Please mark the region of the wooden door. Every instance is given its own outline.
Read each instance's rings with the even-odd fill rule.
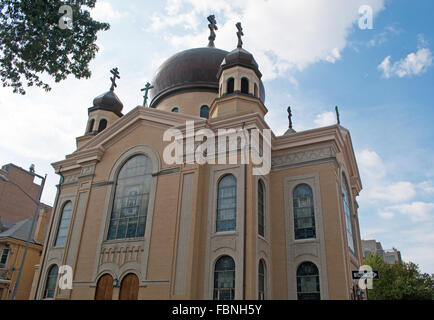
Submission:
[[[100,278],[98,282],[95,296],[95,300],[112,300],[113,292],[113,279],[111,275],[107,274],[106,274]]]
[[[138,277],[134,274],[128,274],[122,281],[121,286],[119,300],[138,300],[139,282],[139,281]]]

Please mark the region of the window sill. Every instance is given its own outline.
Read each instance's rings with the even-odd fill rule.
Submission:
[[[107,240],[106,239],[103,243],[103,245],[123,244],[126,243],[135,243],[142,242],[146,239],[143,237],[140,238],[128,239]]]
[[[315,238],[310,238],[312,239],[303,239],[297,240],[293,239],[293,243],[296,244],[315,243],[319,243],[319,239]]]
[[[259,239],[267,243],[268,245],[269,243],[269,241],[263,236],[258,234],[257,236],[258,238]]]
[[[213,238],[216,237],[233,236],[238,236],[239,233],[236,231],[226,231],[224,232],[216,232],[213,234]]]

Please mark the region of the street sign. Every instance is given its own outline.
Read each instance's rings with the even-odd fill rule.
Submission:
[[[352,274],[352,278],[356,280],[359,279],[379,279],[379,272],[377,271],[372,271],[370,272],[366,271],[353,271]]]

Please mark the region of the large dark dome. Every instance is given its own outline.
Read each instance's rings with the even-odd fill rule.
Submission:
[[[219,85],[217,75],[220,67],[224,59],[228,54],[228,52],[220,49],[209,47],[190,49],[176,54],[163,63],[156,73],[152,82],[154,89],[151,90],[151,101],[150,108],[155,107],[163,98],[180,91],[208,91],[218,93]],[[261,92],[263,89],[262,82],[261,84]]]

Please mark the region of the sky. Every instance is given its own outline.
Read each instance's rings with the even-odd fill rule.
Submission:
[[[266,120],[276,135],[284,134],[288,126],[286,108],[292,106],[294,129],[300,131],[335,124],[334,106],[339,105],[341,124],[350,131],[364,189],[358,198],[361,239],[378,239],[385,249],[397,248],[405,261],[411,261],[419,265],[423,272],[434,273],[434,107],[434,71],[433,62],[434,38],[433,1],[371,0],[174,0],[151,1],[131,0],[125,1],[99,0],[91,13],[95,19],[110,23],[111,30],[99,34],[97,43],[101,50],[91,64],[92,78],[79,80],[71,77],[60,83],[52,83],[52,91],[48,93],[38,88],[29,88],[25,96],[13,94],[11,88],[0,88],[0,164],[13,163],[26,169],[34,163],[38,174],[49,174],[42,200],[53,205],[59,180],[50,164],[60,160],[75,150],[75,138],[84,135],[87,119],[87,112],[94,98],[110,88],[110,69],[119,67],[121,77],[116,92],[124,104],[124,115],[143,102],[141,90],[166,59],[183,49],[207,46],[209,33],[207,15],[215,14],[218,24],[216,47],[233,51],[237,43],[235,23],[241,20],[244,30],[244,48],[254,54],[261,70],[266,91],[266,105],[269,110]],[[373,12],[372,28],[361,28],[359,21],[368,22],[358,10],[363,6],[369,6]]]

